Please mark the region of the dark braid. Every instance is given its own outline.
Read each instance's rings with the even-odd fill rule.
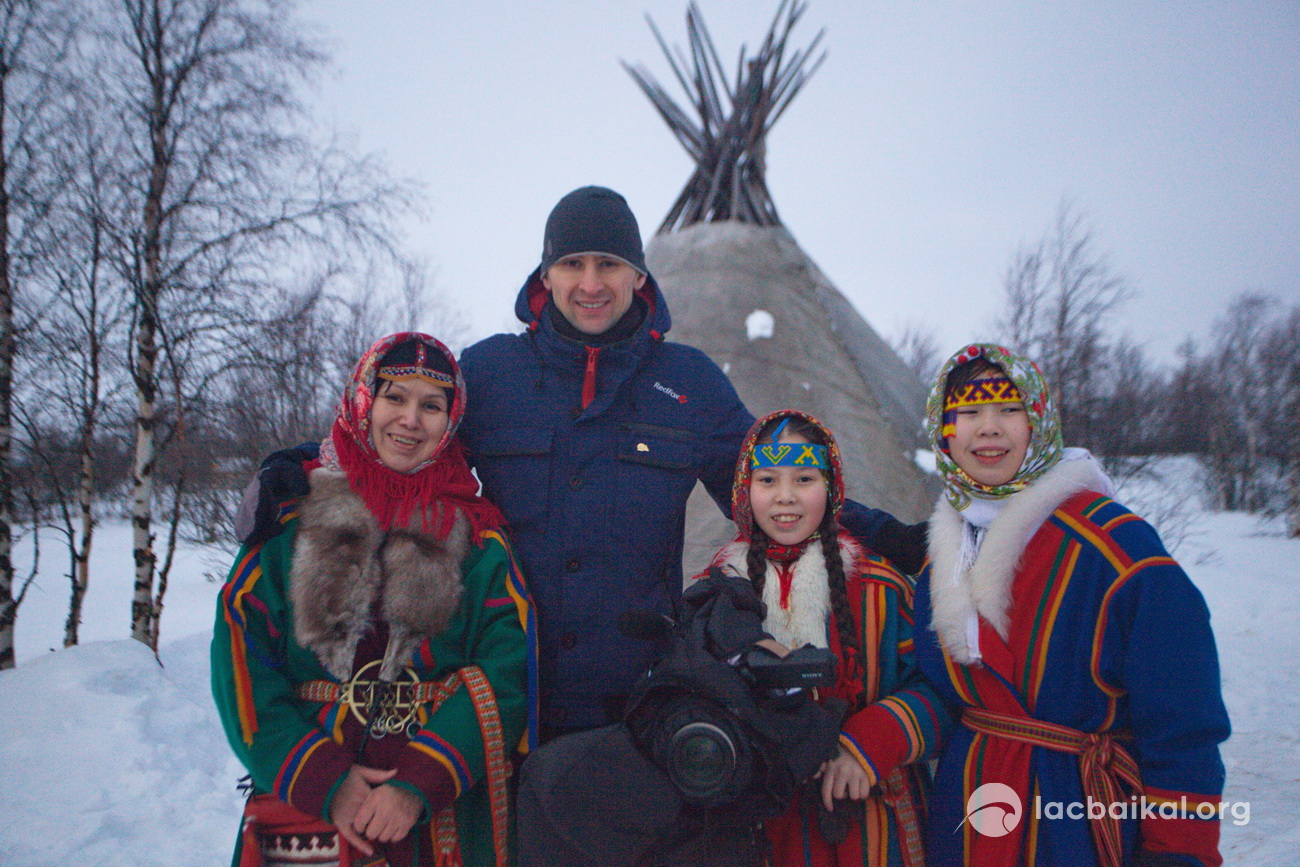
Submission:
[[[829,587],[830,603],[844,657],[851,661],[855,656],[861,662],[861,650],[859,646],[847,592],[847,583],[838,541],[838,520],[828,512],[819,530]]]
[[[761,528],[755,523],[753,530],[746,557],[747,570],[749,579],[758,597],[762,599],[765,583],[767,559],[766,550],[769,542],[768,538]]]

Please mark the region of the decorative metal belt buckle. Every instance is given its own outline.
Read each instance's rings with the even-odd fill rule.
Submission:
[[[385,681],[371,678],[378,673],[383,660],[375,660],[361,667],[348,682],[343,685],[341,701],[349,706],[353,715],[376,738],[405,731],[414,719],[419,706],[416,696],[416,689],[419,683],[418,675],[410,668],[403,669],[400,676],[405,680]]]

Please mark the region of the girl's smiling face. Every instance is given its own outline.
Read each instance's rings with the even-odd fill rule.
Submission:
[[[1007,484],[1016,476],[1024,462],[1030,441],[1031,429],[1028,413],[1022,403],[1016,401],[960,407],[956,410],[955,433],[948,440],[948,450],[954,462],[975,482],[990,487]]]
[[[750,478],[750,502],[755,521],[759,527],[772,541],[782,545],[794,545],[802,542],[818,531],[826,512],[828,493],[825,477],[819,470],[812,468],[781,466],[754,468]],[[796,433],[783,433],[777,442],[794,444],[809,443],[808,438]]]

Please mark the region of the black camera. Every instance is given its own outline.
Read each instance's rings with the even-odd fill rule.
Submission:
[[[773,691],[828,687],[834,683],[836,663],[834,655],[829,649],[809,645],[792,650],[786,656],[779,656],[767,648],[761,646],[750,649],[743,657],[742,672],[751,682],[754,688]]]
[[[634,734],[650,757],[668,776],[686,802],[704,806],[724,807],[742,796],[760,778],[772,775],[772,761],[797,734],[785,723],[806,721],[808,711],[817,706],[805,690],[834,683],[834,658],[829,650],[805,646],[783,657],[757,646],[729,665],[750,690],[752,702],[719,702],[716,679],[726,677],[722,668],[709,673],[697,669],[695,684],[676,683],[660,690],[657,706],[643,726],[633,726]],[[824,714],[811,711],[814,717],[825,718]]]
[[[837,753],[843,703],[814,701],[812,686],[832,684],[836,665],[829,651],[803,647],[781,658],[757,644],[770,636],[762,630],[765,607],[745,578],[714,571],[684,591],[678,622],[650,612],[629,612],[619,623],[629,639],[663,641],[667,652],[637,681],[626,703],[623,722],[556,738],[538,748],[521,767],[518,801],[519,867],[685,867],[753,867],[763,862],[764,846],[757,823],[783,812],[798,786]]]
[[[665,773],[684,801],[732,818],[759,821],[782,811],[797,786],[836,754],[841,714],[834,705],[825,706],[815,701],[812,688],[833,685],[836,661],[830,650],[808,646],[780,656],[755,643],[769,637],[761,628],[765,608],[746,579],[717,572],[695,583],[683,596],[685,612],[681,623],[672,627],[671,650],[639,680],[629,699],[625,719],[635,742],[649,759]]]

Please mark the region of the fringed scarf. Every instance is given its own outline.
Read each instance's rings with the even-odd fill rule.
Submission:
[[[417,529],[443,540],[451,532],[458,511],[467,517],[475,544],[480,544],[480,532],[500,526],[504,519],[495,505],[478,495],[479,484],[468,467],[461,444],[454,436],[465,409],[465,382],[450,350],[431,336],[416,332],[400,332],[377,340],[362,356],[344,392],[330,436],[322,444],[319,462],[307,465],[308,472],[317,465],[344,471],[350,485],[385,531],[394,527]],[[408,340],[418,340],[448,360],[454,373],[455,386],[447,429],[430,458],[407,474],[394,471],[382,463],[371,439],[370,413],[376,395],[378,362],[394,347]]]

